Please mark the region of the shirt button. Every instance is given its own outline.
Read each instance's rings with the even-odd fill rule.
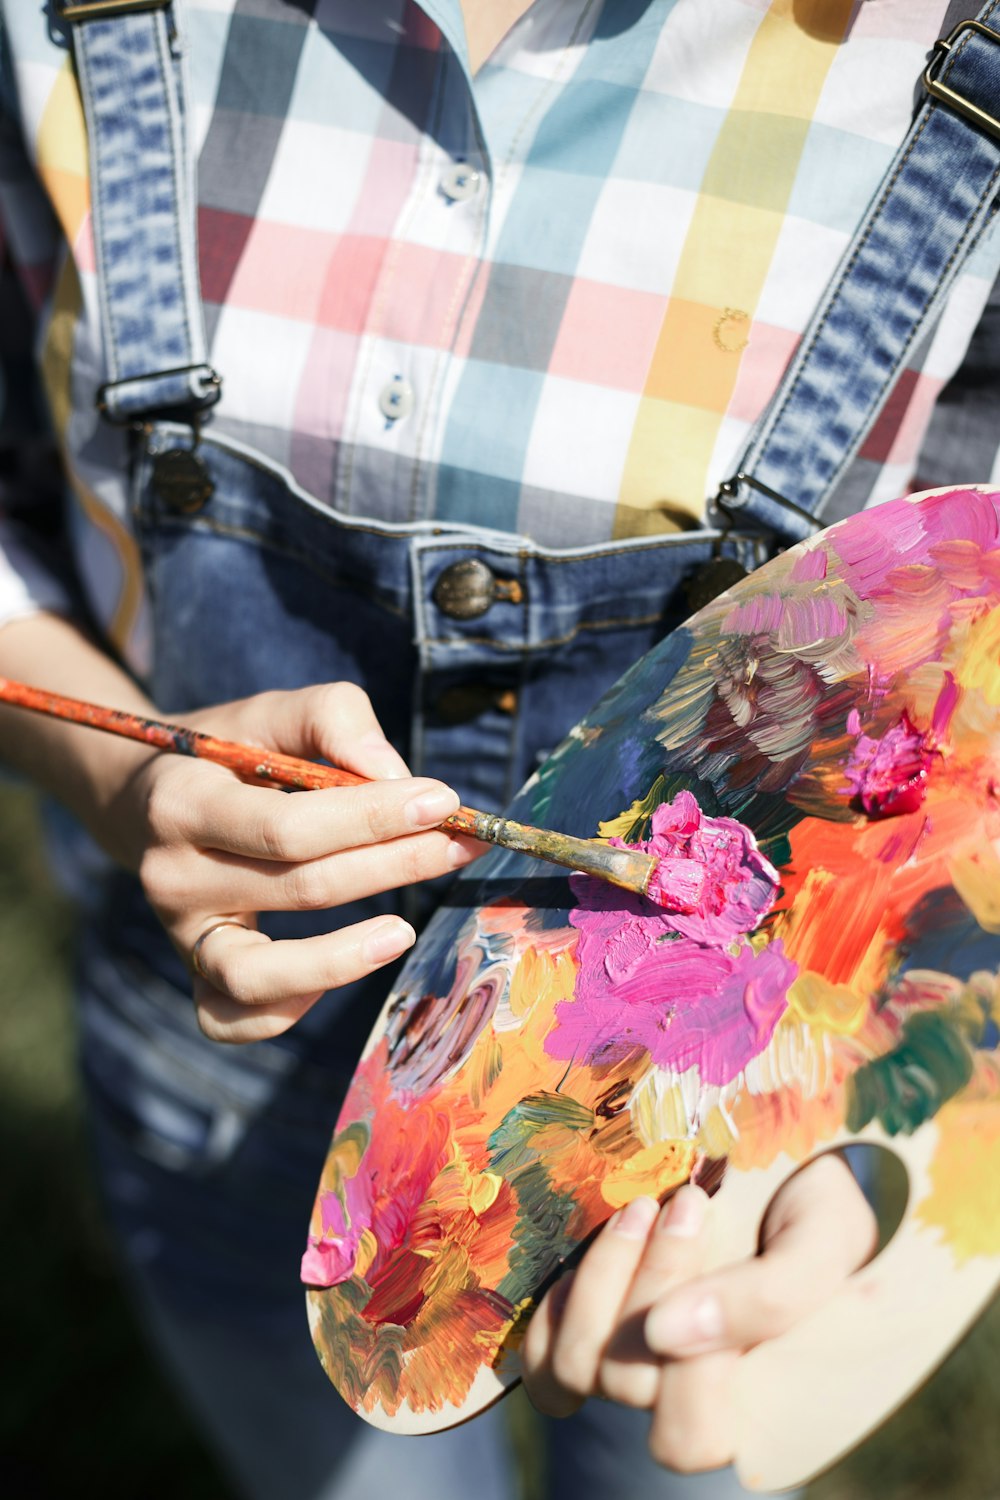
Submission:
[[[473,198],[478,191],[481,179],[480,173],[466,162],[456,162],[451,165],[442,178],[440,185],[443,195],[451,202],[463,202]]]
[[[412,385],[404,376],[396,374],[383,386],[378,398],[379,407],[384,416],[391,422],[405,418],[412,412],[414,401],[414,391]]]

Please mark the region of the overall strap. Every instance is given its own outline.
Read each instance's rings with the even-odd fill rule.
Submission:
[[[88,131],[93,228],[107,377],[97,396],[98,407],[112,422],[126,423],[147,415],[195,415],[218,400],[222,382],[209,364],[198,272],[194,165],[187,136],[186,99],[174,8],[167,0],[62,0],[61,13],[71,36]]]
[[[773,532],[781,542],[796,541],[819,529],[815,518],[866,438],[917,340],[938,313],[965,258],[995,215],[1000,181],[1000,0],[989,0],[975,20],[965,20],[937,44],[922,81],[927,96],[821,300],[776,393],[755,428],[736,474],[721,486],[714,507]]]

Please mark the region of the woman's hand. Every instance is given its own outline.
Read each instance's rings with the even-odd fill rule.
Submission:
[[[296,1022],[326,990],[346,984],[399,957],[416,939],[411,925],[395,915],[380,916],[315,937],[274,942],[255,928],[259,911],[323,910],[452,871],[474,857],[478,846],[440,832],[437,825],[460,805],[458,795],[438,781],[411,778],[403,761],[384,737],[365,692],[343,683],[288,692],[273,692],[186,716],[184,721],[213,734],[312,759],[322,758],[373,779],[370,785],[288,794],[276,788],[249,786],[214,763],[161,755],[151,757],[120,792],[110,813],[132,829],[126,861],[136,868],[148,900],[181,954],[189,960],[197,945],[193,995],[201,1027],[214,1040],[245,1041],[275,1036]]]
[[[522,1354],[525,1385],[535,1405],[547,1415],[568,1416],[589,1396],[597,1395],[650,1411],[649,1450],[656,1461],[685,1473],[730,1463],[737,1434],[733,1376],[740,1357],[753,1346],[782,1333],[832,1295],[844,1279],[873,1255],[878,1240],[874,1216],[843,1159],[834,1153],[820,1157],[787,1182],[773,1200],[763,1226],[761,1252],[752,1259],[706,1275],[699,1274],[706,1260],[712,1205],[699,1187],[683,1186],[661,1210],[652,1198],[638,1198],[611,1218],[579,1264],[549,1291],[530,1323]]]
[[[318,936],[274,943],[255,928],[259,911],[322,910],[452,871],[476,856],[480,846],[442,833],[436,826],[460,804],[456,793],[437,781],[411,778],[403,761],[384,737],[365,692],[348,683],[261,695],[183,716],[185,722],[223,737],[310,759],[323,758],[374,780],[372,785],[289,794],[274,788],[248,785],[218,764],[152,751],[144,746],[14,709],[0,710],[0,754],[67,804],[111,856],[138,874],[148,899],[193,974],[198,1021],[211,1039],[238,1042],[274,1037],[295,1023],[326,990],[353,981],[400,956],[416,939],[412,926],[389,914]],[[133,682],[69,621],[38,615],[0,630],[0,673],[141,714],[157,714]]]

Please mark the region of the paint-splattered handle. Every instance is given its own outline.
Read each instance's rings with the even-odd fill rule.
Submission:
[[[566,834],[522,824],[514,820],[462,807],[444,822],[444,827],[513,850],[593,876],[640,894],[647,894],[658,861],[652,855],[619,847],[599,839],[582,839]]]
[[[366,784],[369,779],[343,769],[223,739],[190,728],[83,701],[0,677],[0,702],[131,739],[170,753],[202,758],[227,767],[243,779],[293,790],[310,790]],[[462,806],[441,825],[450,832],[463,834],[589,874],[641,894],[646,894],[656,862],[650,855],[618,848],[597,839],[582,839],[534,827]]]
[[[227,767],[244,779],[268,783],[294,790],[310,790],[328,787],[364,784],[366,778],[342,769],[223,739],[186,727],[83,701],[0,677],[0,701],[62,720],[112,733],[169,752],[209,760]]]

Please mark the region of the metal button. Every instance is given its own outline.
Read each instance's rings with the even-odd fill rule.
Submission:
[[[156,495],[168,509],[181,514],[194,514],[202,510],[211,498],[215,487],[204,461],[191,449],[179,448],[169,450],[156,456],[152,466],[151,485]]]
[[[439,576],[432,591],[433,601],[444,614],[454,619],[471,619],[482,615],[490,608],[496,596],[496,579],[491,569],[479,559],[467,559],[448,565]]]
[[[441,179],[440,187],[443,194],[450,202],[464,202],[475,196],[479,189],[481,178],[480,172],[465,162],[454,162]]]
[[[411,413],[414,403],[414,392],[411,384],[402,374],[397,374],[386,383],[379,395],[379,408],[389,421],[402,420]]]

